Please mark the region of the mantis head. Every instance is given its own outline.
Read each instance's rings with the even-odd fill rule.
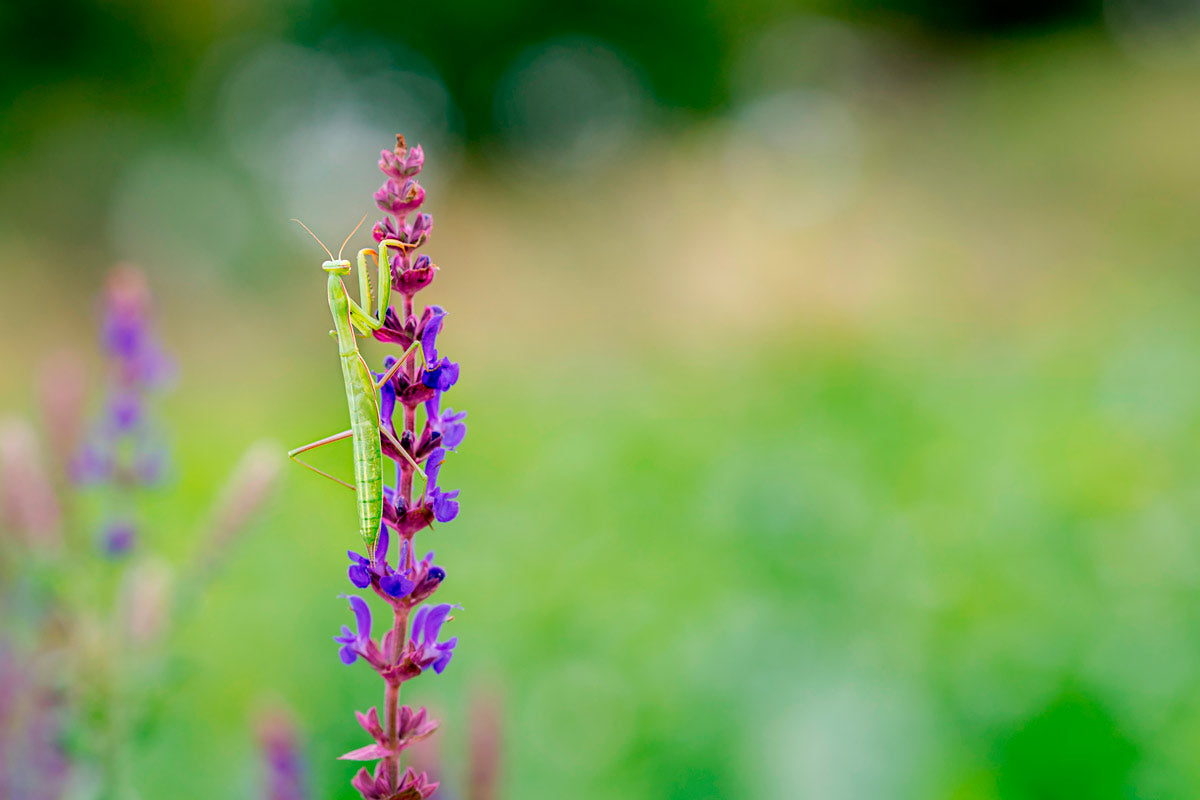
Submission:
[[[329,260],[323,262],[322,267],[326,272],[341,276],[347,275],[352,269],[349,261],[341,257],[342,251],[350,239],[363,223],[367,217],[366,213],[347,237],[339,251],[337,259],[317,236],[304,223],[297,219],[292,219],[300,225],[316,240],[329,256]]]

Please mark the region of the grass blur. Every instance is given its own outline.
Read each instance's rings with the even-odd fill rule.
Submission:
[[[409,699],[445,717],[439,750],[447,785],[460,785],[468,699],[482,685],[505,698],[505,796],[527,798],[1094,798],[1194,796],[1200,786],[1200,548],[1192,521],[1200,511],[1200,302],[1196,284],[1200,174],[1195,68],[1139,65],[1091,36],[985,49],[879,97],[859,96],[848,106],[860,138],[853,180],[833,186],[845,196],[800,226],[775,212],[827,190],[809,172],[821,159],[786,160],[723,120],[652,137],[622,161],[585,176],[528,175],[471,160],[426,202],[437,223],[428,251],[443,270],[426,298],[452,312],[439,345],[464,367],[449,404],[469,410],[470,435],[442,479],[463,492],[461,518],[424,536],[450,574],[439,598],[464,604],[452,626],[461,643],[448,673],[405,686]],[[379,702],[376,675],[339,664],[330,638],[347,618],[343,550],[356,545],[349,493],[294,468],[266,521],[237,547],[220,579],[176,635],[180,669],[163,719],[136,744],[143,797],[253,796],[252,710],[278,697],[293,708],[307,736],[320,798],[350,797],[351,767],[332,757],[363,743],[350,712]],[[316,248],[287,235],[282,211],[257,271],[202,272],[143,263],[160,299],[163,335],[181,362],[181,384],[162,412],[174,427],[178,478],[158,504],[153,543],[182,560],[214,487],[248,441],[266,435],[289,447],[339,429],[345,414]],[[91,340],[88,298],[107,263],[81,270],[64,250],[0,224],[10,262],[0,334],[4,407],[29,407],[28,377],[45,351]]]

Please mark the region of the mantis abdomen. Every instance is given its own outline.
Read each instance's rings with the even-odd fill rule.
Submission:
[[[372,555],[382,519],[382,457],[379,425],[380,413],[371,375],[361,356],[356,354],[341,356],[345,384],[348,388],[347,397],[351,424],[355,479],[361,535],[368,546],[368,552]]]

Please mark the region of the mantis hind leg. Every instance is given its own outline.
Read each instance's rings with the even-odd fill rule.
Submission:
[[[298,458],[299,454],[318,448],[331,443],[344,440],[352,436],[352,430],[348,429],[294,449],[288,452],[288,457],[295,462],[316,473],[352,490],[357,489],[354,485],[338,478]]]
[[[392,378],[407,361],[410,356],[414,353],[419,354],[419,363],[424,367],[427,363],[421,342],[417,340],[401,355],[391,367],[387,369],[375,383],[375,390],[379,389]]]
[[[380,426],[381,433],[401,454],[421,477],[427,487],[428,479],[425,473],[416,460],[402,446],[395,436],[386,427]]]

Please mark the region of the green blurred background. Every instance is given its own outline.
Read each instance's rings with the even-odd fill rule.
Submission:
[[[470,434],[442,481],[462,490],[462,516],[423,538],[450,572],[439,599],[463,603],[453,666],[404,690],[445,718],[438,751],[448,796],[462,785],[471,698],[501,697],[505,798],[937,799],[1195,797],[1200,794],[1200,304],[1200,3],[1151,0],[944,4],[914,0],[609,3],[492,2],[385,6],[362,2],[73,0],[0,6],[0,251],[7,255],[0,329],[0,399],[7,410],[30,412],[37,364],[64,346],[93,354],[97,293],[111,264],[129,260],[147,271],[181,378],[160,412],[174,432],[175,481],[155,503],[148,546],[183,561],[213,490],[248,442],[266,436],[288,448],[342,427],[345,412],[316,247],[286,221],[300,216],[327,240],[339,240],[373,204],[377,155],[397,130],[424,145],[437,281],[422,297],[452,312],[440,345],[464,367],[449,404],[470,410]],[[142,797],[255,797],[254,709],[277,702],[290,706],[302,729],[319,798],[349,798],[352,767],[333,757],[363,742],[350,711],[380,702],[378,680],[364,665],[341,666],[330,638],[347,618],[344,549],[355,545],[353,510],[343,490],[289,467],[279,495],[175,637],[179,670],[160,724],[133,743]]]

